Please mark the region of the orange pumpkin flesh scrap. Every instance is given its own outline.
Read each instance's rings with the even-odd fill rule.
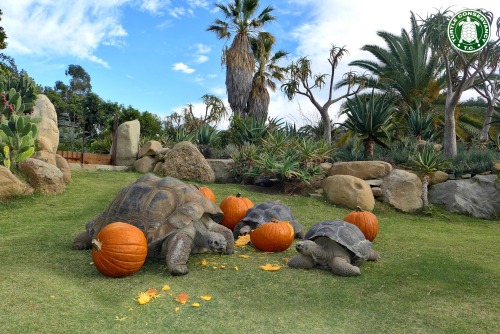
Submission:
[[[216,200],[215,195],[212,190],[208,187],[201,187],[197,185],[195,185],[195,186],[201,193],[204,197],[208,199],[214,203],[216,203]]]
[[[92,258],[96,267],[103,275],[116,278],[128,276],[138,271],[144,263],[147,255],[147,241],[143,232],[138,228],[132,225],[121,222],[115,222],[104,227],[92,241]]]
[[[379,224],[377,218],[372,212],[364,211],[358,206],[356,210],[349,213],[345,216],[343,220],[352,224],[356,225],[363,233],[366,239],[370,241],[374,240],[378,233],[379,228]]]
[[[242,197],[240,193],[235,196],[229,196],[224,199],[220,204],[220,209],[224,214],[224,218],[220,223],[233,231],[236,224],[246,216],[248,209],[252,208],[254,205],[248,198]]]
[[[286,221],[273,220],[273,221],[264,224],[250,232],[250,238],[253,245],[259,250],[267,252],[280,252],[289,248],[294,239],[294,230],[291,224]]]

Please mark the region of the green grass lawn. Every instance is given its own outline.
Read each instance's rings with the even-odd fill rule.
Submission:
[[[73,181],[63,194],[55,196],[36,195],[0,204],[0,328],[1,333],[368,333],[500,333],[500,254],[500,222],[481,220],[436,210],[435,216],[400,213],[385,205],[377,204],[375,211],[380,223],[380,230],[373,246],[381,254],[382,260],[361,265],[362,276],[352,278],[337,277],[325,270],[296,270],[286,267],[284,260],[297,254],[293,246],[283,253],[263,253],[254,250],[252,246],[237,248],[234,255],[226,256],[210,254],[193,255],[190,259],[188,276],[171,277],[164,261],[148,259],[140,271],[129,277],[118,279],[105,278],[93,266],[90,251],[75,251],[71,248],[74,235],[83,230],[86,222],[104,209],[121,188],[135,180],[140,174],[123,172],[74,172]],[[336,207],[318,198],[263,193],[238,185],[215,185],[211,185],[219,203],[225,196],[239,192],[256,203],[272,200],[280,200],[289,206],[306,230],[316,222],[344,217],[350,210]],[[171,293],[187,292],[190,298],[185,305],[178,304],[167,292],[160,291],[161,296],[148,304],[138,305],[135,301],[137,294],[151,288],[161,289],[167,283]],[[258,267],[267,263],[285,265],[281,270],[274,272],[263,271]],[[201,300],[201,295],[212,295],[212,300]],[[195,308],[190,305],[196,301],[202,306]],[[201,266],[203,259],[209,264]]]

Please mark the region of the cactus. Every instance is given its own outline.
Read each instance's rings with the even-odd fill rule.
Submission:
[[[36,99],[35,82],[24,73],[19,79],[15,78],[4,78],[0,77],[0,91],[1,95],[0,114],[8,118],[13,114],[20,115],[31,112],[34,106]]]
[[[9,119],[0,123],[0,146],[4,147],[3,154],[3,163],[7,168],[6,161],[10,168],[11,167],[16,168],[18,163],[30,157],[35,151],[35,141],[38,135],[38,127],[36,123],[40,122],[41,118],[32,118],[29,116],[20,116],[13,114]]]
[[[9,146],[4,146],[3,149],[3,155],[1,151],[0,154],[0,158],[2,159],[2,163],[5,167],[10,169],[11,164],[10,159],[10,151]]]

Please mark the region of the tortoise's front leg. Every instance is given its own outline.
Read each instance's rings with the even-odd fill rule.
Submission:
[[[84,230],[84,232],[79,233],[75,238],[73,242],[73,249],[78,250],[83,250],[90,249],[92,246],[92,239],[88,232]]]
[[[289,259],[287,263],[289,267],[293,268],[304,269],[311,269],[315,266],[315,262],[313,258],[310,256],[306,256],[301,254],[290,259]]]
[[[210,227],[210,231],[213,232],[218,233],[222,235],[226,241],[226,245],[225,254],[229,255],[234,253],[234,238],[233,233],[231,230],[224,226],[216,223],[212,223]]]
[[[187,264],[191,251],[193,239],[188,234],[183,231],[181,231],[172,237],[166,240],[163,246],[167,248],[166,259],[167,265],[172,275],[184,275],[188,273],[188,269]]]
[[[347,258],[335,256],[330,262],[329,264],[334,274],[347,277],[348,276],[357,276],[361,274],[360,268],[353,265],[346,259]]]

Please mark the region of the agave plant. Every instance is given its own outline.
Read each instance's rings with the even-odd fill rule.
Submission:
[[[387,148],[387,146],[382,140],[391,138],[391,132],[393,128],[393,113],[394,115],[393,99],[389,97],[385,94],[381,96],[376,96],[373,89],[371,94],[367,96],[362,96],[356,95],[354,99],[348,99],[346,103],[345,108],[341,113],[348,117],[341,125],[353,132],[362,140],[365,148],[365,155],[369,158],[373,158],[373,147],[375,143]]]
[[[438,171],[444,169],[449,165],[449,161],[444,158],[440,152],[435,150],[432,144],[428,144],[420,151],[416,151],[410,158],[410,162],[409,166],[416,172],[420,174],[422,181],[422,199],[424,208],[428,208],[428,188],[430,176],[433,172]]]
[[[203,124],[198,130],[196,134],[196,143],[200,151],[206,159],[211,157],[211,148],[216,144],[220,137],[220,132],[213,127],[207,124]]]

